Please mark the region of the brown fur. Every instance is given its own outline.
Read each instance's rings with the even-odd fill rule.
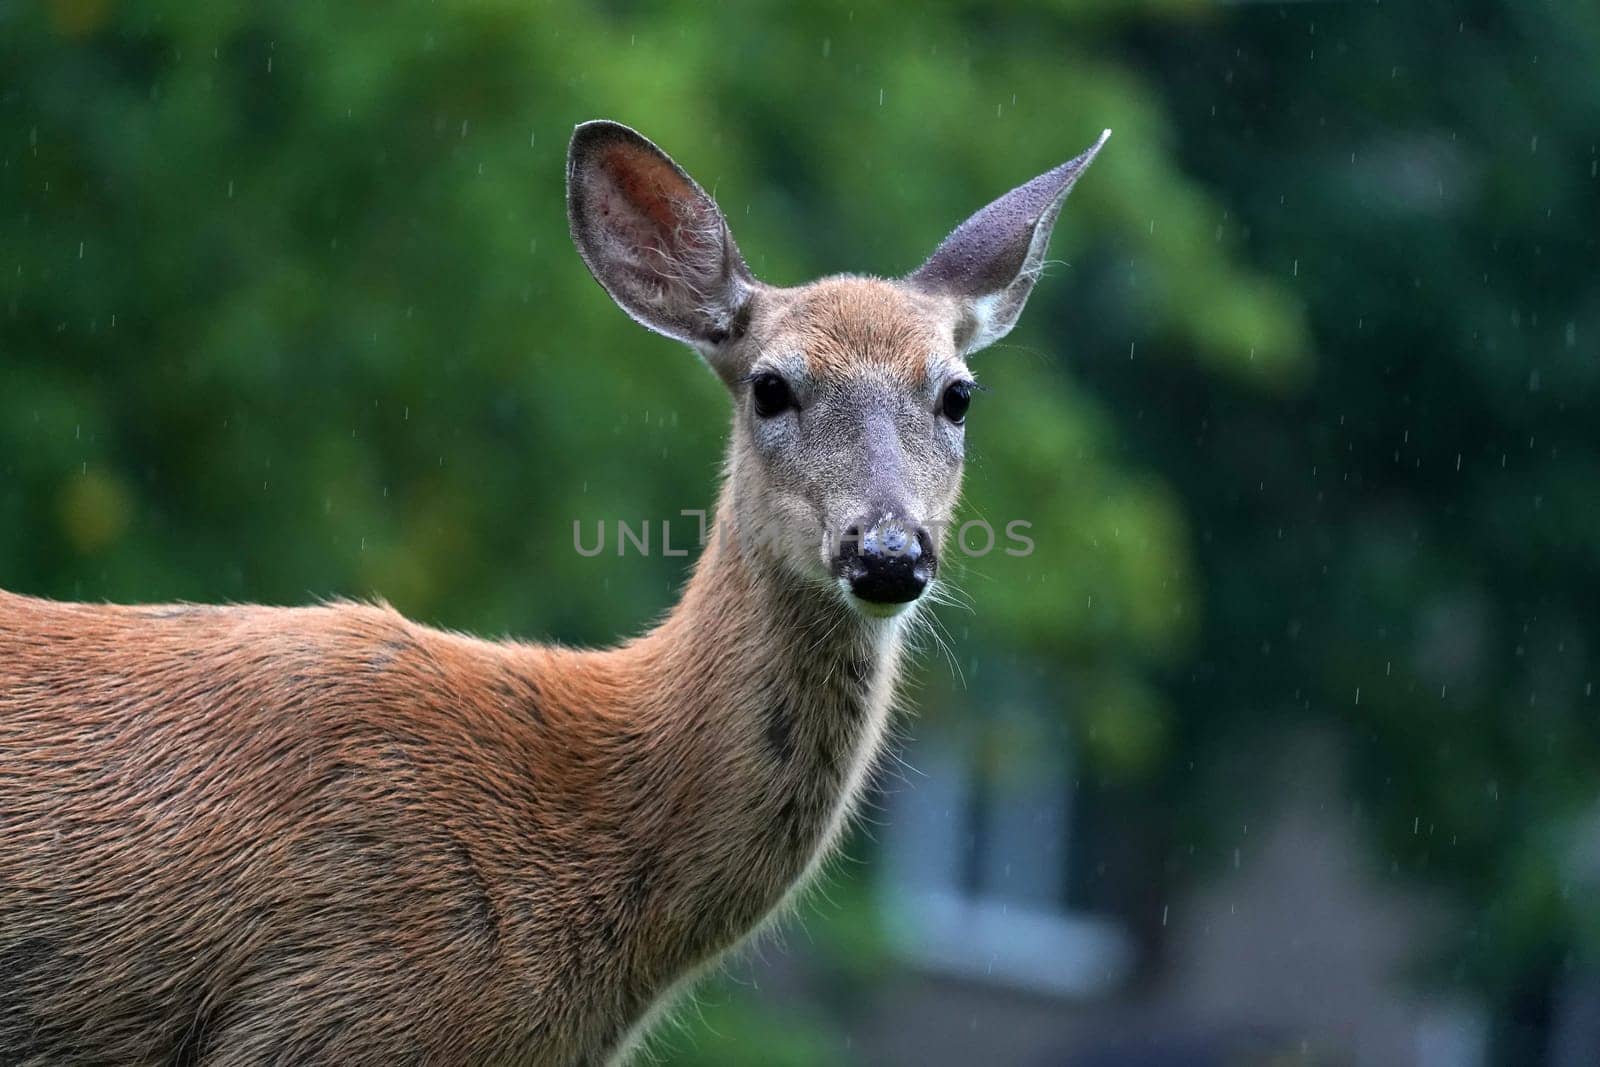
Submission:
[[[310,608],[66,605],[0,592],[0,1061],[9,1064],[512,1064],[581,1067],[613,1061],[672,987],[747,934],[811,872],[837,835],[883,742],[905,623],[915,612],[857,599],[833,567],[838,532],[853,523],[940,524],[926,544],[930,562],[959,490],[964,436],[939,399],[966,372],[967,339],[1003,334],[1032,284],[1060,199],[1094,151],[1001,199],[962,227],[921,270],[923,284],[840,277],[785,291],[754,280],[710,198],[658,149],[627,128],[604,122],[579,126],[569,157],[569,215],[581,255],[622,307],[646,326],[694,345],[735,393],[734,429],[713,534],[675,611],[648,635],[606,652],[484,641],[418,626],[384,606],[339,603]],[[795,402],[770,418],[752,410],[750,372],[789,379]],[[1003,293],[962,280],[999,277]]]
[[[808,373],[817,378],[847,375],[868,367],[885,367],[898,381],[913,387],[927,380],[929,355],[953,348],[952,338],[957,315],[951,301],[927,296],[881,279],[845,276],[823,279],[796,290],[771,291],[765,311],[764,335],[756,340],[760,349],[789,348],[804,354]]]
[[[487,642],[417,626],[383,606],[137,608],[59,604],[0,592],[0,1060],[25,1063],[600,1063],[664,989],[742,936],[781,900],[835,832],[884,726],[895,651],[828,603],[779,576],[752,573],[735,552],[711,544],[674,615],[649,635],[607,653]]]

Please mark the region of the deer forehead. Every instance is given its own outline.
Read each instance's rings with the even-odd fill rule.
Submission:
[[[773,291],[758,343],[762,351],[787,353],[803,363],[806,376],[822,382],[868,371],[909,387],[920,387],[957,360],[954,341],[957,313],[950,301],[920,293],[882,279],[842,277],[825,279],[794,289]]]

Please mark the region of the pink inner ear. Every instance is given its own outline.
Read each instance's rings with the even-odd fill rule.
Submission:
[[[653,146],[626,138],[602,143],[576,156],[574,180],[581,183],[581,193],[572,200],[574,236],[598,280],[628,312],[651,328],[682,340],[714,342],[725,336],[738,302],[744,297],[743,268],[718,209],[696,185]]]
[[[700,228],[696,223],[701,215],[697,192],[681,178],[670,164],[638,146],[620,144],[609,147],[599,162],[598,170],[603,179],[597,206],[606,226],[624,240],[639,248],[649,248],[668,255],[688,250],[685,245],[697,245]]]
[[[676,220],[669,202],[674,192],[668,189],[669,182],[678,185],[677,196],[682,198],[688,191],[663,162],[633,146],[617,145],[609,150],[602,161],[602,167],[616,190],[636,211],[642,212],[661,229],[670,229]]]

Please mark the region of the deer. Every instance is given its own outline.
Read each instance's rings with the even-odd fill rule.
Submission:
[[[755,279],[714,200],[660,148],[627,126],[601,119],[576,126],[567,154],[566,199],[572,240],[597,283],[640,325],[692,347],[730,391],[732,422],[713,523],[676,606],[648,633],[604,650],[478,638],[414,623],[383,602],[333,601],[302,607],[62,603],[0,591],[0,1061],[10,1064],[512,1064],[571,1067],[625,1063],[678,993],[785,907],[836,846],[886,745],[909,624],[927,604],[961,483],[966,415],[976,386],[967,358],[1010,332],[1037,281],[1063,201],[1106,140],[1000,197],[957,226],[918,269],[900,279],[844,274],[785,289]]]

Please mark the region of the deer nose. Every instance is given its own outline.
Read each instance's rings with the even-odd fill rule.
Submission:
[[[872,523],[856,523],[846,530],[840,542],[836,565],[836,572],[849,582],[853,594],[862,600],[878,604],[901,604],[915,600],[924,591],[937,565],[932,540],[925,528],[891,517]]]

